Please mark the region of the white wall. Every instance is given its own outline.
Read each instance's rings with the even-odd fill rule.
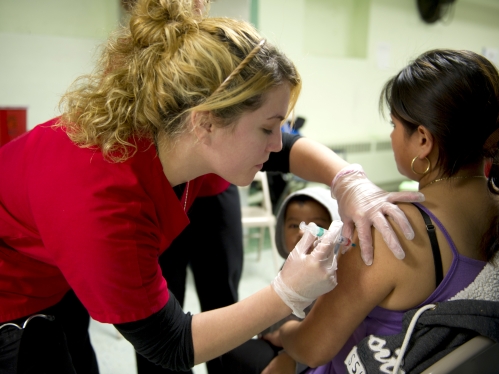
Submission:
[[[98,54],[98,48],[118,25],[121,16],[119,0],[0,0],[0,107],[28,107],[28,129],[59,114],[58,105],[61,96],[76,78],[91,71]],[[250,0],[218,0],[211,5],[212,16],[227,16],[246,20],[250,19]]]
[[[118,24],[120,13],[118,0],[45,0],[41,1],[25,0],[0,0],[0,106],[27,107],[27,122],[28,129],[59,114],[57,110],[59,99],[74,79],[83,74],[91,71],[98,47]]]
[[[297,114],[307,119],[303,134],[331,146],[360,142],[372,143],[389,140],[390,126],[380,118],[377,109],[379,93],[384,83],[411,59],[427,49],[439,47],[468,49],[481,53],[484,46],[499,54],[499,0],[456,0],[453,17],[445,23],[430,25],[424,24],[417,15],[416,0],[259,0],[258,5],[258,25],[263,35],[276,44],[293,59],[303,77],[304,87],[297,108]],[[120,19],[119,0],[0,0],[0,106],[28,106],[28,128],[57,115],[57,105],[61,95],[75,78],[91,70],[96,54],[96,48],[117,25]],[[313,4],[316,9],[322,1],[330,11],[331,6],[353,1],[369,5],[365,27],[347,28],[347,16],[340,12],[321,14],[322,23],[315,22],[306,4]],[[367,30],[365,57],[333,57],[327,54],[319,55],[310,45],[341,45],[336,39],[356,41],[344,33],[359,32]],[[347,161],[363,163],[373,181],[401,178],[396,172],[391,154],[388,149],[380,160],[369,154],[347,154]],[[212,16],[227,16],[249,20],[251,3],[257,0],[216,0],[211,6]],[[324,23],[329,20],[334,34],[326,34]]]
[[[57,107],[61,96],[72,82],[80,75],[91,70],[96,47],[102,41],[94,39],[85,39],[40,35],[16,34],[0,33],[0,72],[0,106],[21,107],[27,107],[27,124],[29,129],[59,114]]]
[[[347,143],[388,141],[391,128],[379,114],[378,107],[379,94],[384,83],[410,60],[425,50],[436,48],[468,49],[481,54],[483,46],[499,52],[499,0],[456,0],[453,16],[445,22],[429,25],[421,21],[417,12],[416,0],[356,0],[369,2],[367,50],[366,58],[338,57],[322,56],[308,52],[308,44],[320,42],[329,45],[332,39],[345,37],[340,33],[347,31],[336,28],[336,34],[324,35],[313,31],[324,29],[308,21],[305,6],[308,0],[262,0],[259,4],[259,27],[262,33],[281,48],[296,64],[303,78],[303,90],[297,106],[297,114],[307,119],[302,134],[331,146]],[[346,154],[347,161],[361,163],[373,180],[379,182],[400,179],[390,149],[378,157],[372,153]],[[330,22],[340,23],[335,18],[339,14],[330,14]],[[310,36],[319,39],[311,41]],[[328,16],[323,14],[321,20]],[[317,3],[321,0],[311,0]]]
[[[210,5],[210,16],[217,17],[227,17],[245,20],[248,21],[250,20],[250,0],[217,0]]]
[[[303,91],[298,104],[297,113],[307,118],[304,133],[308,136],[332,145],[337,143],[387,139],[391,128],[379,118],[377,109],[379,93],[384,83],[409,61],[423,51],[433,48],[453,48],[468,49],[481,53],[483,47],[492,47],[499,51],[499,1],[456,0],[455,13],[449,24],[426,25],[418,17],[415,0],[370,0],[367,58],[327,57],[304,53],[308,40],[304,37],[306,25],[304,21],[304,6],[307,0],[266,0],[260,2],[259,23],[261,32],[280,47],[294,61],[303,77]],[[316,38],[327,44],[331,38],[341,36],[316,34]],[[387,64],[382,68],[378,65],[385,60]],[[378,60],[380,51],[383,58]]]

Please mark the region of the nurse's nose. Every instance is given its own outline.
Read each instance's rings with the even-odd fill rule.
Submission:
[[[272,134],[269,139],[269,144],[268,142],[267,150],[270,152],[278,152],[282,150],[282,133],[279,127],[279,129]]]

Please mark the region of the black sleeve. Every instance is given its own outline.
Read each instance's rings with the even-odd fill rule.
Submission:
[[[142,320],[133,322],[114,325],[117,329],[134,347],[137,352],[152,362],[167,369],[178,371],[187,371],[194,366],[194,351],[192,338],[191,325],[192,315],[189,313],[184,313],[180,305],[172,293],[170,292],[170,298],[166,305],[158,312]]]
[[[294,144],[301,136],[299,135],[294,135],[287,133],[282,133],[282,137],[283,147],[280,152],[271,152],[268,160],[263,166],[262,171],[276,171],[284,173],[288,173],[290,170],[290,163],[289,158],[291,149]]]

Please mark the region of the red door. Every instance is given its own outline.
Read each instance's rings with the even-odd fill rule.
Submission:
[[[1,146],[25,132],[26,132],[26,124],[27,112],[26,108],[0,108],[0,146]]]

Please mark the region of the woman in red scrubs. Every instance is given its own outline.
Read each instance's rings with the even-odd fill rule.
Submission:
[[[81,79],[63,98],[63,115],[38,126],[0,149],[0,367],[0,371],[8,373],[25,370],[26,365],[40,369],[50,354],[58,355],[57,365],[66,362],[65,372],[71,372],[71,358],[63,359],[64,325],[59,322],[67,318],[61,305],[71,291],[95,320],[114,324],[142,356],[161,366],[183,371],[226,352],[292,312],[298,313],[318,296],[331,290],[335,283],[329,246],[321,245],[306,254],[314,238],[306,235],[271,285],[232,306],[191,316],[182,311],[161,273],[157,258],[189,223],[186,213],[196,197],[203,194],[207,174],[215,174],[235,185],[247,185],[273,154],[282,149],[281,126],[297,100],[302,82],[293,64],[247,23],[223,18],[205,18],[192,9],[191,1],[142,0],[134,7],[128,28],[109,40],[95,72]],[[336,197],[347,204],[339,209],[349,230],[353,222],[366,233],[365,259],[369,264],[370,225],[389,211],[411,236],[411,228],[390,202],[396,198],[410,200],[420,198],[414,195],[387,195],[368,182],[360,167],[349,165],[324,146],[301,137],[279,163],[289,163],[290,171],[304,178],[332,185]],[[42,324],[37,336],[56,336],[50,344],[39,343],[33,348],[23,342],[30,329]],[[55,351],[35,355],[48,347]]]

